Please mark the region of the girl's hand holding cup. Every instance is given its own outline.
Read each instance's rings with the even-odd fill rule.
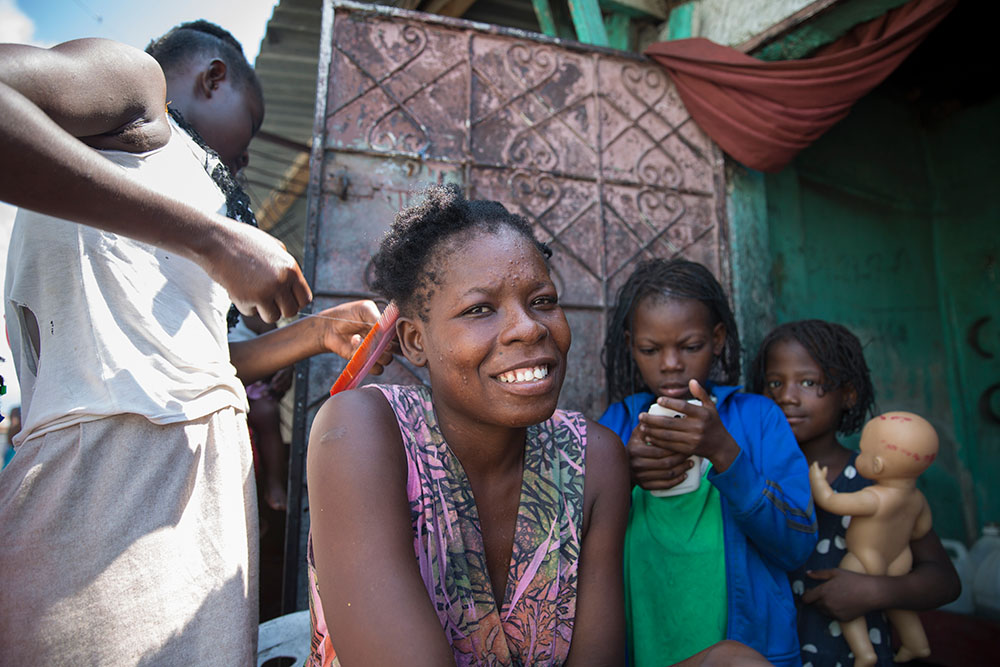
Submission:
[[[709,459],[718,472],[725,471],[740,452],[740,447],[724,427],[709,393],[696,379],[689,382],[690,393],[694,398],[689,401],[666,397],[658,398],[656,406],[669,410],[671,414],[682,414],[683,418],[655,416],[652,412],[640,416],[640,426],[636,431],[641,433],[641,439],[657,446],[688,457],[697,456]],[[630,437],[630,454],[632,449]]]
[[[652,492],[671,490],[685,480],[685,476],[693,465],[688,455],[672,451],[658,437],[650,435],[648,439],[642,425],[632,431],[627,445],[632,483]],[[656,424],[673,418],[644,413],[640,416],[641,424]]]

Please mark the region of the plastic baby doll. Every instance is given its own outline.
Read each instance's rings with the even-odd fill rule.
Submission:
[[[847,553],[839,565],[846,570],[874,575],[903,575],[912,568],[912,555],[909,543],[924,536],[931,528],[931,512],[925,497],[916,487],[916,479],[934,460],[938,451],[938,437],[930,423],[917,415],[905,412],[890,412],[871,419],[863,429],[855,467],[862,476],[874,480],[875,484],[853,493],[835,493],[827,481],[827,469],[814,462],[810,469],[810,480],[816,504],[826,511],[852,517],[846,533]],[[895,609],[885,612],[899,636],[902,646],[894,658],[898,663],[929,655],[929,645],[916,611]],[[855,667],[874,665],[877,658],[868,635],[864,616],[841,624],[843,633],[855,656]]]

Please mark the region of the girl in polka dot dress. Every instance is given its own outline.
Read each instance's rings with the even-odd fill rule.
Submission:
[[[781,407],[809,464],[815,461],[828,468],[828,481],[837,492],[855,492],[873,483],[859,475],[853,464],[858,452],[843,447],[836,435],[858,432],[868,415],[874,415],[874,391],[859,339],[841,325],[818,320],[807,320],[780,325],[766,337],[751,368],[751,388],[771,398]],[[802,568],[789,574],[798,612],[798,627],[804,667],[850,667],[854,660],[838,623],[865,615],[879,666],[894,664],[889,624],[880,610],[890,608],[921,610],[933,609],[956,598],[961,589],[958,577],[934,530],[911,544],[914,558],[913,570],[907,575],[895,577],[858,574],[837,568],[845,553],[844,536],[850,519],[816,508],[820,536],[815,551]]]

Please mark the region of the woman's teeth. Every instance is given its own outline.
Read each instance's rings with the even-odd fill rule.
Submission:
[[[542,379],[546,377],[548,373],[548,366],[535,366],[537,367],[518,369],[503,373],[497,376],[499,381],[507,383],[524,382],[532,381]]]

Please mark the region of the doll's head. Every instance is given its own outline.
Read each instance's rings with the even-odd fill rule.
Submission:
[[[888,412],[871,419],[863,429],[860,444],[860,452],[854,466],[862,476],[873,480],[896,479],[915,479],[928,468],[937,456],[939,445],[938,437],[934,428],[929,422],[916,414],[905,412]]]
[[[691,378],[703,383],[709,379],[726,384],[736,384],[740,371],[738,330],[724,290],[709,270],[701,264],[679,259],[669,260],[655,259],[640,263],[618,293],[616,305],[610,316],[602,357],[605,367],[610,401],[616,401],[643,389],[659,395],[689,398],[687,383]]]

